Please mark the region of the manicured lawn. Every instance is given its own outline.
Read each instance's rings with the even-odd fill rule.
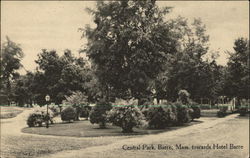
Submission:
[[[143,141],[138,143],[138,138],[137,140],[124,143],[116,144],[114,146],[110,145],[106,148],[109,150],[99,150],[102,151],[98,153],[96,149],[95,152],[88,151],[88,152],[83,151],[78,153],[71,153],[72,157],[77,158],[81,158],[81,155],[86,155],[85,158],[95,158],[102,154],[102,158],[116,158],[118,154],[120,158],[178,158],[245,158],[249,157],[249,118],[245,117],[239,117],[237,118],[228,120],[224,122],[217,124],[209,128],[204,127],[200,129],[195,128],[188,131],[174,134],[169,136],[168,134],[160,135],[156,135],[154,140],[151,136],[150,139],[144,138]],[[122,147],[125,144],[132,147],[132,145],[136,146],[140,144],[154,144],[156,147],[158,144],[169,145],[175,147],[176,144],[180,144],[183,146],[188,146],[189,148],[187,151],[186,149],[172,150],[123,150]],[[222,145],[231,143],[235,145],[242,145],[244,149],[234,149],[198,150],[192,150],[191,147],[193,145],[207,145],[218,144]],[[214,118],[206,118],[210,120]],[[65,155],[66,158],[69,155]],[[161,136],[160,140],[159,136]]]
[[[77,121],[73,123],[59,123],[51,125],[48,129],[44,127],[38,127],[28,128],[28,127],[23,129],[22,132],[26,133],[30,133],[44,135],[68,136],[79,137],[88,137],[109,136],[121,136],[138,135],[153,134],[168,131],[177,129],[192,125],[194,124],[201,123],[201,121],[195,121],[190,123],[183,126],[175,127],[171,127],[164,129],[144,129],[134,128],[134,132],[132,133],[123,133],[121,132],[121,128],[108,124],[106,129],[100,129],[98,125],[95,125],[91,124],[88,120],[85,120],[81,121]]]
[[[218,113],[219,109],[210,109],[208,110],[201,110],[201,117],[217,117],[217,111]],[[232,112],[228,110],[227,109],[227,113],[226,111],[227,115],[229,114],[232,114]]]
[[[2,119],[6,119],[15,117],[22,112],[23,112],[23,109],[18,107],[10,106],[0,106],[0,118]]]
[[[52,137],[53,138],[49,137],[48,138],[39,136],[27,136],[23,135],[25,136],[6,136],[1,138],[1,153],[0,157],[11,158],[34,158],[48,154],[52,154],[58,152],[66,150],[75,150],[87,148],[92,146],[105,145],[112,143],[119,140],[124,139],[124,138],[115,137],[103,138],[94,139],[92,138],[76,139],[78,138]]]
[[[220,110],[218,109],[211,109],[207,110],[201,110],[201,116],[204,117],[217,117],[217,112]]]

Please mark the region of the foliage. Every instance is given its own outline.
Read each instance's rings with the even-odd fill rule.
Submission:
[[[27,120],[27,124],[29,127],[33,127],[37,126],[41,127],[43,122],[45,122],[45,121],[44,117],[40,114],[37,114],[33,113],[35,114],[30,114]]]
[[[164,22],[164,15],[171,11],[169,7],[162,9],[158,8],[154,1],[115,1],[105,2],[101,1],[97,3],[95,10],[87,9],[93,16],[94,22],[96,25],[95,29],[88,26],[81,30],[83,31],[83,36],[88,39],[87,48],[84,50],[87,54],[95,68],[95,73],[101,86],[102,93],[109,97],[111,96],[125,99],[128,96],[132,96],[138,99],[142,98],[151,94],[151,90],[149,86],[151,81],[155,79],[159,72],[163,70],[163,66],[167,60],[168,54],[175,52],[176,42],[173,37],[166,22]]]
[[[182,105],[180,102],[176,102],[175,104],[174,102],[174,107],[176,107],[177,119],[177,124],[181,125],[181,124],[190,122],[191,120],[190,112],[188,107],[186,105]]]
[[[71,120],[75,120],[76,115],[76,111],[75,108],[71,107],[73,106],[70,106],[66,107],[66,108],[62,110],[61,115],[61,119],[62,121],[66,121],[70,122]]]
[[[198,118],[196,119],[200,118],[201,114],[201,110],[199,106],[197,105],[192,105],[190,106],[192,110],[192,111],[190,115],[192,120]]]
[[[114,104],[113,105],[114,107],[119,106],[117,107],[121,106],[136,105],[138,105],[138,101],[134,98],[127,99],[125,100],[126,99],[116,98]]]
[[[3,106],[3,104],[7,104],[9,105],[11,100],[13,96],[12,89],[11,85],[13,80],[19,77],[19,73],[16,71],[22,67],[21,60],[24,56],[24,54],[19,44],[17,44],[9,39],[10,38],[6,37],[6,41],[1,44],[1,49],[0,58],[1,62],[0,77],[0,92],[1,100],[0,102]]]
[[[44,116],[47,115],[47,107],[37,107],[35,108],[34,109],[34,113],[40,114]],[[49,109],[48,110],[48,114],[49,118],[53,118],[55,115],[53,111]]]
[[[149,127],[152,128],[161,129],[171,125],[176,122],[176,114],[173,112],[171,107],[164,107],[161,106],[157,107],[149,108],[142,113],[145,115],[146,119],[148,122]]]
[[[187,92],[189,91],[184,90],[180,90],[178,93],[179,98],[179,102],[180,100],[182,104],[187,105],[189,101],[189,96],[191,95]]]
[[[56,105],[49,105],[49,109],[53,112],[53,117],[58,116],[60,113],[60,107]]]
[[[75,120],[79,120],[79,117],[82,111],[83,111],[83,107],[87,105],[88,105],[87,97],[88,99],[88,97],[81,92],[79,91],[75,91],[77,92],[73,92],[72,95],[68,96],[65,96],[66,100],[63,101],[64,104],[73,106],[76,110],[76,114],[77,112]]]
[[[32,87],[33,89],[32,85],[34,80],[34,74],[31,72],[27,72],[26,75],[23,75],[19,77],[19,78],[14,81],[14,96],[16,103],[17,101],[18,106],[24,106],[24,104],[27,104],[32,105],[33,98]]]
[[[48,116],[47,113],[47,109],[44,107],[39,108],[41,107],[37,108],[35,108],[33,112],[29,115],[27,120],[27,124],[29,127],[33,127],[37,126],[41,127],[43,123],[44,123],[48,120],[49,122],[53,124],[53,117],[55,116],[53,112],[49,109],[48,110]]]
[[[191,95],[191,99],[195,100],[199,100],[201,98],[206,98],[215,99],[220,92],[222,86],[219,86],[222,74],[221,73],[221,66],[218,66],[215,60],[215,56],[212,61],[206,60],[205,61],[205,57],[208,53],[208,45],[209,37],[206,33],[206,26],[202,23],[201,19],[195,19],[190,25],[188,20],[182,17],[178,17],[178,18],[167,21],[171,27],[171,31],[175,34],[178,41],[179,46],[177,50],[169,56],[168,61],[165,65],[165,71],[158,74],[157,78],[154,82],[154,86],[156,91],[156,97],[162,99],[166,99],[172,101],[176,101],[178,97],[178,92],[180,89],[184,89],[188,91]]]
[[[223,106],[221,107],[220,108],[218,112],[217,111],[217,116],[220,117],[225,117],[227,115],[227,111],[228,107],[227,106]]]
[[[90,112],[92,109],[92,107],[87,105],[88,106],[84,106],[81,111],[80,116],[80,117],[84,117],[88,119],[89,115],[90,117]]]
[[[224,94],[230,97],[237,97],[237,99],[243,99],[243,98],[247,99],[249,96],[250,83],[249,74],[250,73],[249,64],[250,60],[249,59],[250,54],[249,49],[249,39],[239,38],[235,40],[234,45],[234,53],[229,52],[230,58],[229,56],[229,61],[227,65],[227,72],[226,72],[224,77],[226,78],[224,86]]]
[[[86,105],[88,104],[87,100],[87,96],[82,93],[83,92],[77,91],[75,92],[74,92],[69,96],[65,96],[66,99],[64,100],[64,104],[69,105],[78,106],[82,105]]]
[[[118,107],[114,107],[108,112],[108,116],[107,117],[109,122],[113,123],[113,124],[122,128],[122,132],[127,133],[133,132],[133,127],[141,125],[143,125],[144,116],[138,108],[131,105],[127,105],[127,106]]]
[[[38,70],[35,74],[33,86],[33,92],[35,95],[34,100],[39,104],[45,104],[44,96],[50,91],[51,101],[57,104],[61,104],[64,99],[65,101],[65,96],[70,96],[73,92],[77,91],[86,92],[85,83],[89,81],[88,72],[89,70],[87,62],[82,58],[77,58],[73,56],[70,50],[65,50],[63,55],[59,56],[55,50],[50,51],[43,49],[41,53],[38,55],[38,59],[35,61],[38,65],[37,70]]]
[[[106,128],[106,121],[107,113],[111,108],[112,110],[112,105],[109,103],[104,101],[100,101],[95,107],[94,106],[90,113],[90,122],[93,124],[99,124],[100,128]]]
[[[243,107],[243,106],[239,108],[240,117],[241,116],[245,116],[247,114],[248,110],[248,108],[247,107]]]

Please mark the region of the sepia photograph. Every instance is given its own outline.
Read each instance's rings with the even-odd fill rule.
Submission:
[[[0,28],[1,46],[0,59],[1,63],[0,76],[0,158],[249,158],[250,75],[249,26],[249,1],[245,0],[215,1],[197,1],[137,0],[81,0],[47,0],[35,1],[1,0],[1,23]]]

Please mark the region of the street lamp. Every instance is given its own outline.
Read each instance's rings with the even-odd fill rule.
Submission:
[[[49,121],[48,108],[48,103],[50,99],[50,96],[48,95],[46,95],[45,98],[47,105],[47,109],[46,122],[46,128],[49,128]]]

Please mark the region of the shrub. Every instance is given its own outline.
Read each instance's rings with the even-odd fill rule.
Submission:
[[[240,116],[245,116],[246,115],[248,111],[247,107],[240,107],[239,110]]]
[[[67,105],[71,105],[75,108],[76,112],[76,114],[74,120],[79,120],[79,116],[81,115],[82,109],[85,105],[88,105],[88,97],[83,93],[79,91],[75,91],[77,92],[73,92],[72,95],[68,96],[65,96],[66,100],[63,101],[63,103]]]
[[[190,108],[194,111],[190,112],[190,115],[192,120],[198,118],[196,119],[200,118],[201,114],[201,110],[199,106],[197,105],[191,105]]]
[[[66,121],[70,122],[71,120],[75,120],[76,115],[76,111],[75,108],[74,108],[70,106],[66,107],[63,111],[62,109],[61,115],[61,119],[62,121]]]
[[[109,103],[104,101],[102,101],[98,103],[97,104],[95,107],[94,106],[90,112],[90,122],[93,124],[99,124],[100,128],[104,128],[106,127],[106,123],[107,119],[106,121],[107,111],[109,111],[112,107],[113,106]]]
[[[92,106],[87,106],[89,105],[85,106],[84,106],[81,111],[80,116],[81,117],[87,118],[87,120],[90,115],[90,112],[92,108],[90,107]]]
[[[179,100],[180,102],[184,104],[187,104],[189,101],[189,97],[190,95],[187,90],[181,90],[178,92]]]
[[[29,127],[33,127],[37,126],[41,127],[44,122],[45,124],[47,120],[47,118],[50,123],[54,123],[53,122],[54,113],[49,109],[48,110],[48,116],[47,113],[47,107],[39,107],[34,109],[33,113],[30,114],[27,120],[27,124]]]
[[[143,105],[139,105],[138,107],[142,108],[140,109],[147,108],[148,108],[154,104],[152,101],[148,101],[148,100],[144,102]]]
[[[217,111],[217,116],[220,117],[224,117],[228,114],[226,112],[228,107],[227,106],[223,106],[221,107],[220,108],[218,112]]]
[[[144,118],[142,113],[141,112],[138,108],[131,105],[126,105],[128,106],[117,107],[113,107],[108,113],[108,117],[107,117],[110,122],[117,126],[118,126],[122,128],[122,132],[127,133],[133,132],[133,127],[138,126],[143,124],[143,122]]]
[[[171,125],[175,122],[176,118],[176,114],[172,111],[171,107],[165,108],[167,107],[158,106],[160,107],[155,107],[149,108],[143,111],[144,116],[145,114],[146,119],[148,122],[150,128],[152,128],[161,129]]]
[[[27,124],[29,127],[33,127],[37,126],[41,127],[43,122],[45,122],[45,120],[44,116],[40,114],[33,113],[31,114],[30,114],[27,120]]]
[[[188,107],[184,105],[180,104],[182,103],[177,102],[174,104],[176,108],[177,118],[177,124],[181,125],[181,124],[190,122],[191,120],[190,111]]]
[[[55,105],[49,105],[49,109],[53,112],[53,117],[58,116],[60,113],[60,107]]]

